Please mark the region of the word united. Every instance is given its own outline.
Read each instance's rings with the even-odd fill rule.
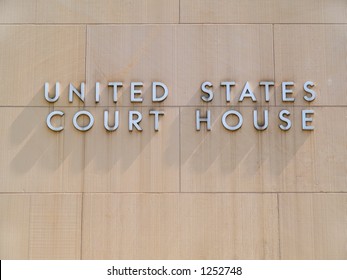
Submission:
[[[239,111],[231,109],[225,112],[222,116],[221,121],[224,128],[229,131],[235,131],[241,128],[243,124],[243,116]],[[94,124],[94,116],[88,111],[84,109],[75,113],[72,120],[73,126],[78,130],[84,132],[90,130]],[[158,103],[163,102],[169,95],[168,87],[163,82],[152,82],[152,103]],[[206,109],[203,114],[198,108],[195,112],[195,129],[200,132],[202,124],[206,125],[206,129],[210,131],[212,122],[210,109]],[[258,108],[253,111],[253,124],[255,129],[260,131],[268,129],[269,119],[269,109],[262,109],[262,119],[260,122]],[[128,131],[142,131],[141,124],[143,117],[143,113],[135,110],[128,110]],[[112,122],[110,119],[110,110],[105,110],[103,120],[105,130],[112,132],[118,129],[119,125],[119,110],[113,110]],[[131,103],[143,103],[142,91],[143,87],[143,82],[130,82],[130,99]],[[48,114],[46,121],[48,128],[56,132],[61,132],[64,128],[60,120],[60,125],[53,124],[53,118],[64,118],[64,112],[60,110],[55,110]],[[294,82],[291,81],[281,82],[281,98],[282,102],[294,102],[293,92]],[[70,83],[69,85],[68,98],[70,104],[76,97],[83,102],[85,101],[85,83],[81,83],[79,89]],[[303,109],[301,113],[301,126],[302,130],[314,130],[314,126],[312,125],[314,110],[310,109]],[[206,103],[210,102],[214,99],[213,83],[206,81],[201,84],[201,100]],[[278,113],[279,123],[278,125],[281,130],[286,131],[292,127],[292,123],[290,119],[290,111],[283,109]],[[50,87],[49,83],[45,83],[44,88],[44,96],[46,101],[50,103],[56,103],[60,96],[60,85],[57,81],[55,85],[54,95],[50,94]],[[307,102],[315,101],[316,93],[313,89],[315,85],[310,81],[306,81],[302,86],[304,93],[303,99]],[[247,99],[258,102],[248,80],[239,95],[238,102],[241,102]],[[236,84],[234,81],[221,81],[220,86],[225,88],[225,99],[227,103],[231,103],[232,89]],[[153,116],[153,125],[154,131],[159,131],[159,119],[165,116],[165,111],[149,110],[149,116]],[[265,103],[270,101],[270,88],[276,84],[272,81],[262,81],[258,83],[263,89]],[[124,86],[122,82],[109,82],[108,85],[112,90],[112,98],[115,105],[118,100],[118,89]],[[95,83],[95,103],[100,103],[100,83]],[[87,124],[81,125],[78,119],[83,116],[88,118]]]

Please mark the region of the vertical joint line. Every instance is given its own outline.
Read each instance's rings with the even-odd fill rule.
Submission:
[[[83,166],[82,186],[81,201],[81,211],[80,224],[81,222],[80,229],[80,237],[81,235],[80,242],[81,243],[80,250],[80,258],[82,261],[83,257],[83,209],[84,196],[85,184],[85,171],[86,163],[85,159],[86,151],[86,136],[84,133],[83,138],[83,160],[82,158]],[[85,82],[87,85],[87,54],[88,30],[88,26],[86,23],[85,28]],[[85,108],[85,104],[83,104],[83,108]]]
[[[178,110],[179,108],[179,192],[181,192],[181,109],[179,106]]]
[[[86,23],[85,28],[85,82],[87,86],[87,79],[86,81],[87,77],[87,46],[88,38],[87,40],[88,34],[88,26]],[[83,109],[85,109],[85,103],[83,103]],[[85,88],[85,91],[87,91],[87,88]],[[86,92],[85,93],[86,95]]]
[[[274,24],[272,24],[273,46],[273,67],[274,65],[273,72],[274,70],[273,75],[275,84],[274,89],[274,94],[275,106],[277,105],[276,94],[277,96],[276,87],[276,77],[275,60],[275,41],[274,43],[275,39],[274,28]]]
[[[281,252],[281,236],[280,227],[281,229],[280,224],[280,210],[279,197],[279,193],[277,193],[277,207],[278,223],[278,243],[279,257],[280,261],[282,259]]]
[[[29,220],[28,237],[28,252],[27,250],[28,257],[27,257],[29,261],[31,258],[31,249],[30,251],[31,245],[31,232],[32,224],[31,226],[32,221],[31,217],[32,213],[32,195],[29,195]]]
[[[181,23],[181,12],[180,14],[181,10],[181,0],[179,0],[179,23]]]
[[[35,24],[38,24],[38,3],[37,2],[39,1],[36,0],[35,5]]]
[[[83,205],[84,195],[82,191],[81,196],[81,213],[80,224],[81,222],[80,228],[80,232],[81,230],[80,235],[81,235],[80,242],[81,246],[80,247],[80,258],[82,261],[83,257]]]

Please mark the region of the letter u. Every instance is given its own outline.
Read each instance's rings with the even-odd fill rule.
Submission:
[[[258,130],[263,131],[261,130],[266,130],[268,126],[268,110],[264,110],[264,121],[262,125],[259,125],[258,118],[258,112],[259,111],[255,110],[253,112],[253,119],[254,127]]]
[[[109,112],[110,111],[106,110],[104,112],[104,126],[106,130],[111,132],[116,130],[119,126],[119,111],[115,111],[114,114],[114,120],[115,118],[114,125],[111,127],[109,124]]]

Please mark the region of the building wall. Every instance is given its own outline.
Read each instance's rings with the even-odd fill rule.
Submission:
[[[347,0],[269,0],[259,1],[213,0],[88,0],[2,0],[0,7],[0,259],[347,259]],[[72,125],[73,115],[84,108],[95,116],[95,124],[89,132],[78,132]],[[229,109],[239,110],[245,122],[240,130],[231,133],[222,126],[221,117]],[[169,97],[162,103],[151,103],[151,85],[153,81],[164,82],[169,88]],[[264,131],[254,130],[252,116],[253,109],[269,109],[269,128]],[[45,122],[46,116],[54,110],[64,111],[63,132],[54,132],[48,129]],[[116,132],[107,132],[103,127],[103,111],[108,108],[112,112],[119,109],[120,123]],[[77,86],[86,81],[86,101],[67,102],[69,82]],[[55,103],[48,103],[44,98],[44,83],[49,82],[52,90],[56,81],[61,83],[61,98]],[[143,112],[142,131],[128,132],[128,110]],[[201,131],[195,130],[195,112],[198,108],[204,114],[211,109],[212,126],[209,132],[203,123]],[[143,103],[130,103],[129,93],[131,81],[143,81]],[[294,103],[281,101],[281,81],[294,81]],[[314,109],[313,131],[302,131],[300,114],[303,109]],[[212,81],[215,98],[211,103],[202,102],[200,86],[203,81]],[[288,131],[279,130],[278,112],[284,108],[291,112],[292,128]],[[246,81],[250,82],[258,101],[236,101]],[[312,102],[305,102],[303,87],[305,81],[314,81],[317,98]],[[236,80],[231,102],[227,103],[220,81]],[[111,81],[123,81],[117,104],[113,104],[111,90],[106,84]],[[153,116],[148,115],[151,108],[165,111],[156,133],[153,128]],[[271,89],[269,102],[265,102],[260,81],[275,81],[275,86]],[[97,105],[94,100],[95,82],[100,82],[101,101]]]

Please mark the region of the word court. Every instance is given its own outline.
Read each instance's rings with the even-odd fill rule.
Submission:
[[[111,90],[114,107],[109,106],[104,112],[103,117],[103,125],[106,131],[111,132],[115,131],[119,128],[120,120],[120,113],[117,109],[118,95],[119,91],[123,86],[123,82],[109,82],[107,85]],[[247,99],[254,103],[258,102],[255,92],[251,87],[248,81],[243,84],[242,89],[239,93],[234,93],[235,81],[222,81],[218,86],[224,89],[222,91],[227,105],[231,104],[232,94],[238,97],[235,106]],[[243,115],[238,110],[226,108],[221,118],[221,123],[226,130],[231,131],[239,130],[243,126],[244,119]],[[85,132],[91,129],[94,125],[94,115],[85,108],[76,112],[71,120],[75,129],[79,131]],[[252,115],[254,129],[261,131],[266,130],[269,125],[269,114],[270,106],[262,106],[265,108],[259,108],[255,106]],[[195,126],[195,130],[200,131],[204,125],[207,131],[211,131],[211,123],[215,121],[211,118],[211,111],[207,105],[204,109],[195,109]],[[153,104],[158,104],[166,100],[169,95],[169,89],[163,82],[151,82],[151,100]],[[47,115],[46,122],[49,129],[55,132],[59,132],[64,130],[63,122],[64,112],[60,110],[54,110]],[[130,132],[135,131],[142,131],[141,122],[144,116],[143,110],[139,111],[131,109],[126,116],[128,129]],[[300,98],[300,94],[294,97],[294,87],[295,83],[291,81],[280,82],[280,95],[281,101],[285,103],[294,102],[296,98]],[[129,93],[130,102],[136,104],[141,104],[144,99],[143,94],[144,86],[143,82],[130,82]],[[83,81],[77,88],[70,82],[68,89],[68,102],[73,104],[74,98],[78,98],[81,102],[85,103],[85,90],[86,86]],[[213,82],[205,81],[200,86],[201,93],[200,98],[203,103],[207,104],[213,101],[215,95]],[[44,96],[46,101],[50,103],[54,103],[58,101],[60,96],[60,83],[56,82],[54,88],[50,89],[50,85],[47,81],[44,86]],[[292,122],[290,117],[291,113],[288,109],[282,109],[278,114],[278,128],[284,131],[290,130],[292,126]],[[302,97],[308,104],[316,99],[315,83],[307,81],[301,86]],[[310,109],[302,109],[301,114],[301,130],[314,130],[313,121],[314,110]],[[259,85],[261,97],[265,102],[269,102],[271,97],[271,87],[275,86],[275,81],[260,81]],[[160,119],[165,117],[165,111],[161,110],[149,109],[147,117],[153,118],[153,128],[156,132],[160,130]],[[100,83],[95,83],[95,92],[94,99],[96,106],[100,101]],[[80,120],[81,117],[87,118],[87,122],[82,124]]]

